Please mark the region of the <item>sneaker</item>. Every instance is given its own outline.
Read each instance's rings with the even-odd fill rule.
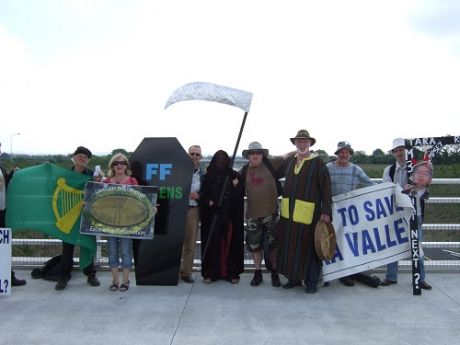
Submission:
[[[95,287],[100,286],[100,282],[95,275],[96,274],[92,274],[87,277],[87,283],[92,286]]]
[[[262,272],[261,270],[255,270],[254,276],[250,283],[251,286],[256,286],[260,285],[263,281]]]
[[[55,290],[59,290],[57,291],[63,290],[65,289],[68,281],[66,278],[59,278],[59,280],[57,282],[55,286]]]
[[[276,271],[272,271],[271,276],[271,280],[273,288],[274,287],[279,287],[281,286],[281,282],[278,273]]]

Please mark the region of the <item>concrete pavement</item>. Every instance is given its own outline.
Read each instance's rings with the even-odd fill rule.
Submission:
[[[79,271],[75,271],[65,291],[54,291],[54,282],[31,279],[29,269],[15,269],[16,276],[27,279],[27,286],[13,288],[11,296],[0,298],[0,345],[33,344],[89,344],[93,345],[140,344],[233,344],[406,344],[421,345],[458,344],[460,336],[460,273],[427,273],[428,282],[434,286],[432,291],[423,291],[421,296],[413,296],[410,275],[406,273],[400,274],[398,284],[387,287],[372,288],[358,283],[353,287],[346,287],[334,280],[329,287],[321,287],[316,295],[307,294],[300,287],[289,290],[271,287],[269,274],[264,273],[264,283],[258,287],[250,287],[251,273],[243,274],[240,283],[235,285],[222,281],[208,285],[204,284],[198,272],[194,273],[195,284],[180,283],[176,286],[133,286],[126,292],[112,292],[107,289],[111,280],[110,271],[99,271],[98,276],[102,283],[100,287],[90,287],[86,282],[86,277]]]

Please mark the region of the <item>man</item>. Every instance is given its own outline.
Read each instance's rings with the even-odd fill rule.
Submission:
[[[283,157],[268,159],[268,150],[263,148],[259,142],[251,142],[246,150],[242,150],[243,157],[248,159],[249,163],[244,166],[240,171],[244,182],[247,199],[246,220],[247,218],[246,239],[246,248],[251,252],[255,267],[255,271],[254,276],[250,283],[251,286],[259,286],[263,281],[261,266],[263,251],[267,261],[266,266],[271,272],[271,278],[272,286],[279,287],[281,284],[276,268],[276,230],[279,220],[279,212],[277,186],[278,181],[274,175],[275,168],[281,165]],[[269,253],[265,253],[266,249]]]
[[[5,227],[6,202],[6,192],[9,181],[13,175],[14,171],[7,173],[6,169],[2,166],[0,166],[0,228]],[[26,281],[21,279],[16,278],[14,271],[11,271],[11,286],[21,286],[26,284]],[[1,153],[1,142],[0,144],[0,155]]]
[[[196,241],[199,224],[199,210],[198,205],[199,193],[201,185],[201,181],[204,174],[201,170],[199,163],[202,158],[202,153],[200,145],[193,145],[188,148],[188,153],[193,163],[194,168],[192,178],[191,191],[189,197],[189,204],[186,219],[185,230],[182,253],[182,258],[180,268],[180,279],[187,283],[194,283],[192,276],[193,263],[196,244]]]
[[[382,182],[392,182],[399,185],[404,189],[407,189],[408,185],[406,162],[406,157],[405,142],[403,138],[394,138],[392,148],[389,152],[395,157],[396,162],[393,164],[388,166],[384,169]],[[380,286],[388,286],[397,283],[398,262],[397,261],[387,265],[387,271],[385,279],[381,282]],[[420,267],[420,278],[419,282],[421,289],[430,290],[433,288],[425,280],[425,270],[423,257],[421,257],[419,261]],[[422,230],[420,227],[419,232],[419,241],[422,242]],[[422,210],[422,218],[423,220],[424,200],[421,200]]]
[[[71,272],[73,265],[74,244],[63,242],[62,253],[60,264],[60,269],[59,278],[55,286],[55,290],[65,290],[68,281],[71,277]],[[87,168],[88,163],[92,155],[91,151],[85,147],[79,146],[73,154],[72,159],[73,164],[72,169],[76,172],[88,175],[93,177],[93,172]],[[93,262],[82,270],[86,276],[87,274],[87,283],[95,288],[101,284],[96,277],[96,271]]]
[[[297,132],[296,136],[290,139],[296,147],[296,154],[285,159],[280,171],[286,178],[283,189],[281,205],[281,213],[278,246],[278,271],[287,277],[288,281],[282,288],[289,289],[300,285],[303,278],[306,288],[306,293],[316,293],[320,272],[321,263],[315,249],[314,233],[317,222],[321,219],[326,223],[330,222],[332,217],[332,207],[330,177],[327,169],[321,158],[316,154],[310,151],[310,147],[316,143],[316,139],[310,136],[308,130],[302,129]]]
[[[332,196],[349,192],[355,189],[359,186],[369,186],[374,184],[362,169],[349,161],[354,153],[354,151],[349,143],[345,141],[338,142],[337,150],[334,152],[337,157],[335,161],[331,162],[326,165],[328,169],[331,181],[331,188]],[[354,282],[350,277],[346,276],[339,279],[345,286],[354,286]]]

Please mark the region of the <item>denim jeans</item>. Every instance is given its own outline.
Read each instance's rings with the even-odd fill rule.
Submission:
[[[398,263],[397,261],[387,265],[387,270],[386,277],[388,280],[395,281],[396,283],[397,279],[398,267]],[[419,261],[420,273],[420,277],[419,282],[424,282],[425,280],[424,254],[423,256],[421,256]],[[421,248],[421,244],[423,240],[423,230],[420,229],[418,232],[419,240],[419,248]]]
[[[128,238],[108,237],[108,252],[109,266],[112,268],[119,266],[119,250],[121,250],[121,268],[126,269],[131,269],[132,265],[132,239]]]

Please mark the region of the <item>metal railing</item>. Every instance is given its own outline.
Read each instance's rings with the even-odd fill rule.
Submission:
[[[445,271],[460,270],[460,242],[453,241],[449,242],[439,242],[427,241],[422,243],[425,253],[425,265],[428,270]],[[61,245],[62,241],[57,239],[24,239],[13,238],[13,248],[19,246],[29,246],[42,248],[42,254],[38,256],[13,256],[12,261],[13,266],[24,266],[29,267],[42,265],[53,256],[60,254]],[[460,224],[454,223],[427,223],[422,226],[424,231],[460,231]],[[108,263],[107,257],[105,254],[105,248],[106,240],[97,238],[97,252],[95,260],[95,264],[101,267],[107,267]],[[460,204],[460,197],[431,197],[428,201],[429,204]],[[460,185],[460,179],[433,179],[433,184],[454,185]],[[194,263],[194,267],[199,270],[201,264],[200,255],[201,240],[197,240]],[[400,260],[399,265],[402,270],[411,270],[411,260]],[[245,266],[249,269],[253,268],[253,264],[250,253],[245,251]],[[376,182],[381,182],[381,179],[371,179]],[[78,262],[78,258],[74,258],[75,262]]]

